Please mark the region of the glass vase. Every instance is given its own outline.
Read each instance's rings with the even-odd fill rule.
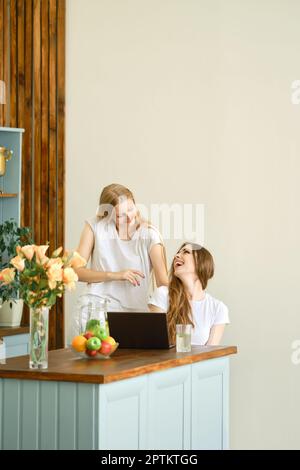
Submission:
[[[30,354],[29,363],[29,367],[32,369],[46,369],[48,366],[48,335],[49,313],[49,307],[40,307],[38,308],[30,308],[30,333],[29,356]]]

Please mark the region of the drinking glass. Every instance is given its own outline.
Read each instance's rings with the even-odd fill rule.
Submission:
[[[191,335],[192,325],[190,324],[177,324],[176,327],[176,351],[179,352],[190,352],[191,350]]]

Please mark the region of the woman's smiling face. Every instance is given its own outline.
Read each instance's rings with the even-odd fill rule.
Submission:
[[[135,221],[137,213],[137,209],[135,204],[132,199],[130,199],[126,198],[126,199],[118,204],[115,209],[116,209],[116,223],[117,227],[126,226],[131,226]]]
[[[195,268],[195,264],[192,247],[190,244],[186,244],[178,251],[174,258],[173,263],[173,267],[175,276],[179,278],[183,275],[190,274],[196,274]]]

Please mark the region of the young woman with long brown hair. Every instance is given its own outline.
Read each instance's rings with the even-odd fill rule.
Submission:
[[[229,323],[228,310],[224,303],[214,298],[205,291],[209,279],[213,278],[214,272],[214,263],[213,258],[209,251],[199,245],[191,243],[184,243],[180,248],[174,258],[171,269],[169,279],[169,287],[163,286],[156,289],[150,298],[149,303],[149,309],[154,312],[167,312],[169,332],[171,341],[175,344],[176,328],[176,324],[192,324],[192,344],[197,345],[219,345],[225,328],[225,324]]]
[[[110,311],[146,311],[149,287],[153,272],[157,287],[168,284],[165,251],[161,236],[156,228],[142,218],[136,206],[133,194],[128,188],[119,184],[111,184],[103,189],[100,196],[98,213],[96,217],[86,221],[81,237],[78,249],[79,254],[87,260],[91,259],[90,268],[80,268],[76,271],[80,281],[88,283],[87,293],[107,297],[110,302],[109,307]]]

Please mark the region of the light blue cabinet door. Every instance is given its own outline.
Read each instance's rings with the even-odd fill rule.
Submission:
[[[15,335],[4,337],[5,353],[6,358],[10,358],[29,354],[29,334],[22,334],[18,335]]]
[[[228,448],[228,417],[229,397],[228,393],[229,381],[229,360],[226,358],[211,360],[197,363],[192,365],[192,405],[191,448],[197,450],[208,449],[224,449]]]
[[[145,449],[146,442],[147,398],[147,375],[102,385],[99,386],[99,412],[98,416],[99,436],[98,448],[102,450],[106,449],[115,450],[113,449],[128,450]]]
[[[147,449],[167,449],[171,450],[190,449],[190,426],[191,404],[191,365],[178,367],[163,371],[149,374],[149,387],[148,430],[148,436]]]

